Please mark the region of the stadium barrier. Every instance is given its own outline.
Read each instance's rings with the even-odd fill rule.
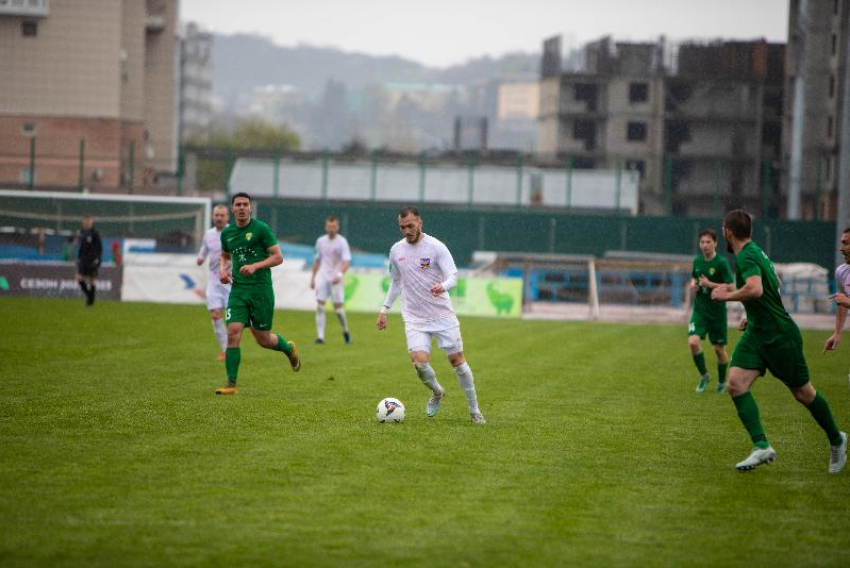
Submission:
[[[206,266],[198,266],[194,255],[143,253],[128,255],[125,261],[120,300],[165,303],[200,304],[205,303],[205,291],[209,272]],[[523,281],[519,278],[484,276],[461,274],[456,288],[450,292],[455,310],[459,315],[519,318],[522,314]],[[311,273],[305,259],[286,259],[282,265],[272,269],[272,277],[275,294],[275,307],[279,309],[311,311],[315,309],[315,293],[310,287]],[[385,269],[353,268],[346,273],[344,284],[346,293],[346,308],[355,312],[378,312],[389,286],[389,278]],[[398,301],[393,310],[399,311]]]

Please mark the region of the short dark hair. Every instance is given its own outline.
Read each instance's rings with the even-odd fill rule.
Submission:
[[[735,238],[741,240],[751,238],[752,232],[752,219],[749,213],[741,209],[737,209],[729,212],[726,216],[723,223],[724,227],[730,231]]]
[[[848,227],[844,229],[843,233],[850,233],[850,226],[848,226]]]
[[[239,192],[235,194],[234,194],[231,199],[231,207],[235,201],[235,199],[240,198],[240,197],[247,198],[250,203],[252,199],[248,193],[244,192]]]
[[[418,208],[415,206],[405,206],[400,209],[398,216],[402,218],[408,215],[412,214],[418,218],[420,215]]]
[[[337,222],[339,221],[339,217],[337,215],[331,214],[326,217],[326,222]]]
[[[702,231],[698,234],[700,239],[704,236],[708,235],[715,243],[718,241],[718,236],[716,231],[710,228],[706,228],[701,230]]]

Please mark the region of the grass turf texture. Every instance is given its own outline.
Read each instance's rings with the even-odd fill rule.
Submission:
[[[826,439],[804,408],[773,378],[761,379],[754,389],[778,462],[745,475],[732,468],[751,447],[727,395],[693,392],[698,379],[686,346],[685,327],[506,321],[467,318],[461,323],[487,426],[471,425],[463,395],[441,351],[433,364],[448,393],[436,420],[423,416],[428,395],[407,360],[401,320],[391,316],[387,332],[376,332],[372,315],[351,315],[354,345],[344,346],[334,319],[329,320],[327,345],[315,347],[313,314],[276,312],[275,328],[300,345],[303,372],[293,375],[283,354],[260,350],[246,335],[237,397],[213,396],[225,378],[204,308],[103,302],[87,310],[80,301],[3,299],[2,386],[0,409],[0,565],[102,566],[237,565],[424,565],[463,566],[584,564],[679,565],[850,565],[850,469],[831,477]],[[828,397],[843,429],[850,429],[849,344],[827,357],[819,354],[826,332],[804,333],[814,384]],[[404,424],[377,424],[374,405],[385,396],[399,397],[408,407]]]

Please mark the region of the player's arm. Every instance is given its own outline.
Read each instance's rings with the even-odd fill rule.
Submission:
[[[202,265],[206,259],[209,253],[209,249],[207,245],[206,240],[203,240],[198,254],[197,261],[197,265]]]
[[[342,261],[339,273],[334,277],[333,284],[337,284],[343,280],[345,274],[349,268],[351,264],[352,259],[350,249],[347,240],[343,239],[342,243],[341,258]]]
[[[442,294],[455,287],[457,283],[457,277],[458,271],[450,251],[444,245],[439,247],[437,264],[445,279],[444,281],[433,286],[430,290],[433,295],[437,296]]]
[[[228,284],[232,283],[232,279],[231,274],[229,268],[231,265],[231,255],[229,251],[222,250],[220,254],[219,270],[220,278],[220,282],[223,284]]]
[[[315,288],[315,282],[316,276],[320,266],[320,259],[317,251],[313,265],[312,270],[310,288],[313,289]]]
[[[390,285],[379,313],[377,319],[376,323],[378,330],[386,329],[387,311],[391,309],[397,298],[401,292],[401,284],[399,272],[391,257],[390,264]]]
[[[757,299],[761,297],[763,293],[762,279],[760,275],[753,275],[746,277],[744,286],[735,290],[732,285],[728,284],[716,287],[712,292],[711,296],[712,300],[721,301],[744,301]]]
[[[266,249],[270,256],[263,260],[253,264],[245,265],[240,268],[240,274],[248,277],[260,269],[269,268],[282,264],[283,258],[279,245],[276,244]]]
[[[102,255],[103,251],[102,246],[102,242],[99,234],[96,230],[93,233],[93,244],[95,251],[95,258],[94,262],[98,267],[102,261]]]
[[[847,309],[843,304],[838,304],[836,310],[835,325],[833,334],[826,341],[823,352],[831,351],[836,349],[841,340],[842,332],[846,321],[847,313]],[[842,294],[841,294],[844,298],[848,298]]]

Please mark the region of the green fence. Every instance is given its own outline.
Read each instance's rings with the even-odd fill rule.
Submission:
[[[474,250],[603,255],[607,251],[634,251],[694,255],[698,253],[698,232],[706,226],[720,232],[721,220],[665,217],[623,217],[575,215],[545,211],[518,212],[436,207],[422,207],[423,229],[448,245],[459,265],[469,264]],[[270,223],[281,239],[291,242],[312,245],[323,232],[324,219],[329,214],[340,215],[342,232],[354,248],[371,252],[386,252],[401,236],[397,227],[397,206],[375,204],[336,204],[260,201],[256,205],[259,217]],[[754,227],[754,240],[762,246],[775,262],[811,262],[832,269],[835,253],[835,223],[820,221],[756,221]]]

